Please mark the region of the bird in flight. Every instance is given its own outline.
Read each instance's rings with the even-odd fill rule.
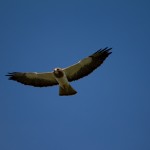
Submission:
[[[14,80],[21,83],[25,85],[28,85],[36,87],[46,87],[50,86],[59,85],[59,95],[62,96],[67,96],[76,94],[77,92],[70,84],[70,82],[77,80],[86,76],[93,72],[94,70],[100,66],[103,62],[112,52],[109,50],[113,49],[111,48],[105,47],[107,48],[101,49],[97,51],[91,55],[81,60],[75,64],[72,65],[65,68],[55,68],[53,71],[49,72],[44,72],[40,73],[34,72],[11,72],[6,75],[7,76],[9,77],[9,80]]]

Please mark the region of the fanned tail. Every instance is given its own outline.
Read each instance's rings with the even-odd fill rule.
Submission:
[[[67,96],[76,94],[78,92],[74,89],[73,88],[70,84],[66,87],[64,88],[63,89],[60,85],[59,88],[59,95],[62,96]]]

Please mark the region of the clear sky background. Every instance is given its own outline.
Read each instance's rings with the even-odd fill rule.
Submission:
[[[1,71],[0,76],[0,149],[3,150],[150,150],[150,0],[45,0],[0,0],[0,67]],[[75,96],[63,97],[58,96],[58,87],[38,88],[27,86],[8,80],[4,75],[11,71],[32,72],[41,72],[50,71],[56,67],[66,67],[93,53],[97,50],[107,46],[113,48],[112,53],[100,68],[88,76],[70,84],[79,92]]]

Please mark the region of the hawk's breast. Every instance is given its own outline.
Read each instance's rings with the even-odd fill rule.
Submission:
[[[63,71],[60,71],[56,73],[55,71],[54,74],[55,78],[61,87],[64,87],[65,85],[69,85],[69,83],[65,73]]]

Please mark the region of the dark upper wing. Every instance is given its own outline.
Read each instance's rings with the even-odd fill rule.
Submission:
[[[23,84],[28,85],[34,86],[37,87],[43,87],[57,85],[58,83],[54,77],[52,72],[42,73],[38,73],[34,72],[28,73],[17,72],[13,72],[8,74],[5,76],[9,76],[9,80],[14,80]]]
[[[86,76],[92,72],[103,63],[103,62],[112,52],[109,51],[113,48],[107,48],[106,46],[106,48],[98,50],[98,51],[88,57],[81,60],[77,63],[73,65],[66,68],[64,68],[64,70],[68,79],[68,81],[72,81],[77,80],[85,76]]]

